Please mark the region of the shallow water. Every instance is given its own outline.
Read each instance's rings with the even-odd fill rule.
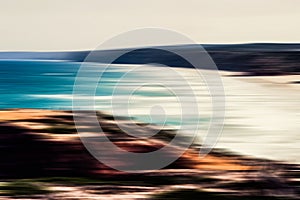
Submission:
[[[222,135],[216,147],[231,149],[243,154],[298,163],[300,162],[299,150],[300,146],[300,139],[299,132],[300,128],[299,115],[300,111],[299,98],[299,87],[290,86],[269,82],[262,78],[240,77],[229,77],[223,76],[223,80],[226,97],[226,118]],[[95,109],[112,112],[116,115],[126,115],[137,120],[157,124],[163,124],[177,128],[182,124],[181,118],[182,112],[181,103],[173,91],[177,91],[188,100],[196,96],[197,106],[200,117],[191,110],[185,111],[187,116],[184,123],[195,124],[200,120],[201,124],[199,135],[205,137],[211,114],[211,103],[209,93],[205,84],[195,73],[192,69],[174,69],[170,70],[148,66],[136,69],[134,65],[113,65],[103,74],[95,92]],[[4,109],[11,108],[34,108],[71,110],[74,81],[81,64],[72,62],[23,61],[4,60],[0,62],[0,108]],[[101,64],[90,64],[90,72],[102,73],[106,66]],[[172,85],[171,89],[161,84],[161,80],[165,80]],[[89,77],[86,77],[86,83],[83,87],[89,88]],[[74,109],[89,109],[91,106],[82,106]],[[82,95],[82,102],[92,97]],[[183,77],[190,84],[189,86],[178,77]],[[180,76],[170,76],[173,70]],[[190,85],[195,94],[189,93]]]

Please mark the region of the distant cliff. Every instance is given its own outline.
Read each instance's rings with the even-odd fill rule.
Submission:
[[[300,44],[288,44],[258,43],[256,44],[237,44],[215,45],[202,45],[212,58],[220,70],[244,72],[249,75],[269,75],[292,74],[300,74]],[[114,63],[125,64],[135,64],[158,63],[174,67],[193,67],[185,59],[181,58],[170,52],[149,47],[124,53],[132,49],[119,49],[113,50],[93,51],[94,59],[89,61],[106,63],[111,56],[118,55],[123,55],[115,60]],[[26,59],[49,60],[60,60],[82,62],[89,55],[90,51],[74,51],[72,52],[0,52],[0,59]],[[169,50],[175,49],[178,51],[188,53],[192,55],[198,47],[198,45],[180,45],[176,46],[170,46],[163,48]]]

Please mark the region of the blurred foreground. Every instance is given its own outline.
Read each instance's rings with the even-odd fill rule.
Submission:
[[[197,147],[192,147],[174,163],[163,169],[141,174],[128,174],[114,170],[104,165],[92,157],[83,146],[76,131],[73,120],[72,111],[59,111],[24,109],[0,110],[0,143],[1,150],[0,175],[1,179],[0,188],[1,199],[18,198],[62,199],[67,198],[76,199],[188,199],[206,198],[208,199],[297,199],[300,193],[299,189],[300,165],[283,163],[276,161],[243,156],[220,149],[216,149],[204,158],[199,158]],[[110,140],[120,147],[133,152],[147,152],[154,151],[164,146],[175,134],[174,130],[164,130],[149,139],[141,139],[130,136],[122,132],[115,123],[112,117],[99,112],[99,123]],[[140,124],[141,130],[144,124]]]

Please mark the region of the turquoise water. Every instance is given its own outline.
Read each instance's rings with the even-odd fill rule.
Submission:
[[[66,110],[72,110],[72,99],[74,82],[81,63],[72,62],[44,61],[20,60],[0,60],[0,96],[1,100],[0,105],[0,109],[21,108],[55,109]],[[90,70],[95,70],[99,75],[103,72],[101,82],[98,86],[95,95],[95,108],[99,110],[111,112],[113,105],[115,110],[124,108],[128,102],[123,102],[111,105],[111,97],[124,97],[130,95],[133,97],[130,101],[130,117],[147,122],[151,122],[159,124],[165,122],[155,121],[151,121],[149,110],[153,104],[160,104],[171,112],[167,120],[167,125],[178,125],[180,122],[179,112],[175,113],[177,104],[176,103],[177,100],[171,92],[157,85],[153,86],[146,85],[141,88],[136,90],[131,94],[132,88],[143,84],[147,80],[160,80],[165,73],[160,73],[160,75],[154,74],[148,70],[144,71],[133,72],[128,74],[128,69],[133,66],[126,66],[118,65],[110,66],[108,70],[104,70],[107,66],[102,64],[90,63]],[[89,77],[86,77],[86,82],[85,87],[89,89]],[[120,86],[116,91],[115,88],[116,85]],[[123,77],[124,81],[120,82]]]
[[[30,108],[53,109],[66,109],[68,110],[72,108],[72,95],[74,83],[77,73],[82,63],[68,62],[40,61],[34,61],[2,60],[0,63],[0,98],[1,96],[0,108],[4,109],[11,108]],[[98,88],[96,94],[98,96],[108,96],[112,94],[112,86],[125,74],[116,66],[102,74],[102,80],[105,84]],[[95,64],[90,65],[94,65],[98,72],[102,67],[104,70],[105,65]],[[146,93],[143,95],[157,95],[155,94],[150,94]]]
[[[79,63],[32,61],[0,61],[0,98],[1,96],[0,108],[4,109],[9,108],[31,108],[54,109],[67,109],[72,105],[71,99],[43,98],[36,97],[35,95],[71,95],[75,77],[80,65]]]

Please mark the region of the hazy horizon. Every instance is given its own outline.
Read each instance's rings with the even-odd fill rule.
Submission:
[[[207,50],[205,46],[227,46],[244,45],[249,47],[249,45],[300,45],[300,42],[250,42],[248,43],[205,43],[199,44],[201,43],[191,44],[184,44],[164,45],[160,45],[146,46],[142,46],[146,48],[148,47],[163,46],[176,46],[195,45],[201,45]],[[112,48],[104,49],[100,50],[96,48],[97,49],[60,49],[56,50],[54,49],[46,50],[48,49],[40,50],[1,50],[0,48],[0,53],[48,53],[46,52],[53,53],[58,53],[77,52],[86,52],[93,51],[120,50],[128,48],[126,47],[121,47],[119,48]],[[128,47],[129,49],[135,47]]]
[[[0,28],[1,34],[0,41],[1,45],[0,51],[57,51],[86,50],[93,49],[106,40],[118,34],[138,28],[149,27],[163,28],[173,30],[185,35],[200,44],[226,44],[249,43],[300,43],[300,29],[296,22],[300,20],[300,14],[298,10],[300,6],[300,1],[288,0],[284,1],[274,0],[255,0],[237,1],[231,0],[193,1],[195,0],[177,2],[169,1],[156,1],[142,2],[137,0],[123,1],[82,0],[70,1],[46,0],[42,1],[34,0],[21,1],[15,0],[1,0],[0,5]]]

